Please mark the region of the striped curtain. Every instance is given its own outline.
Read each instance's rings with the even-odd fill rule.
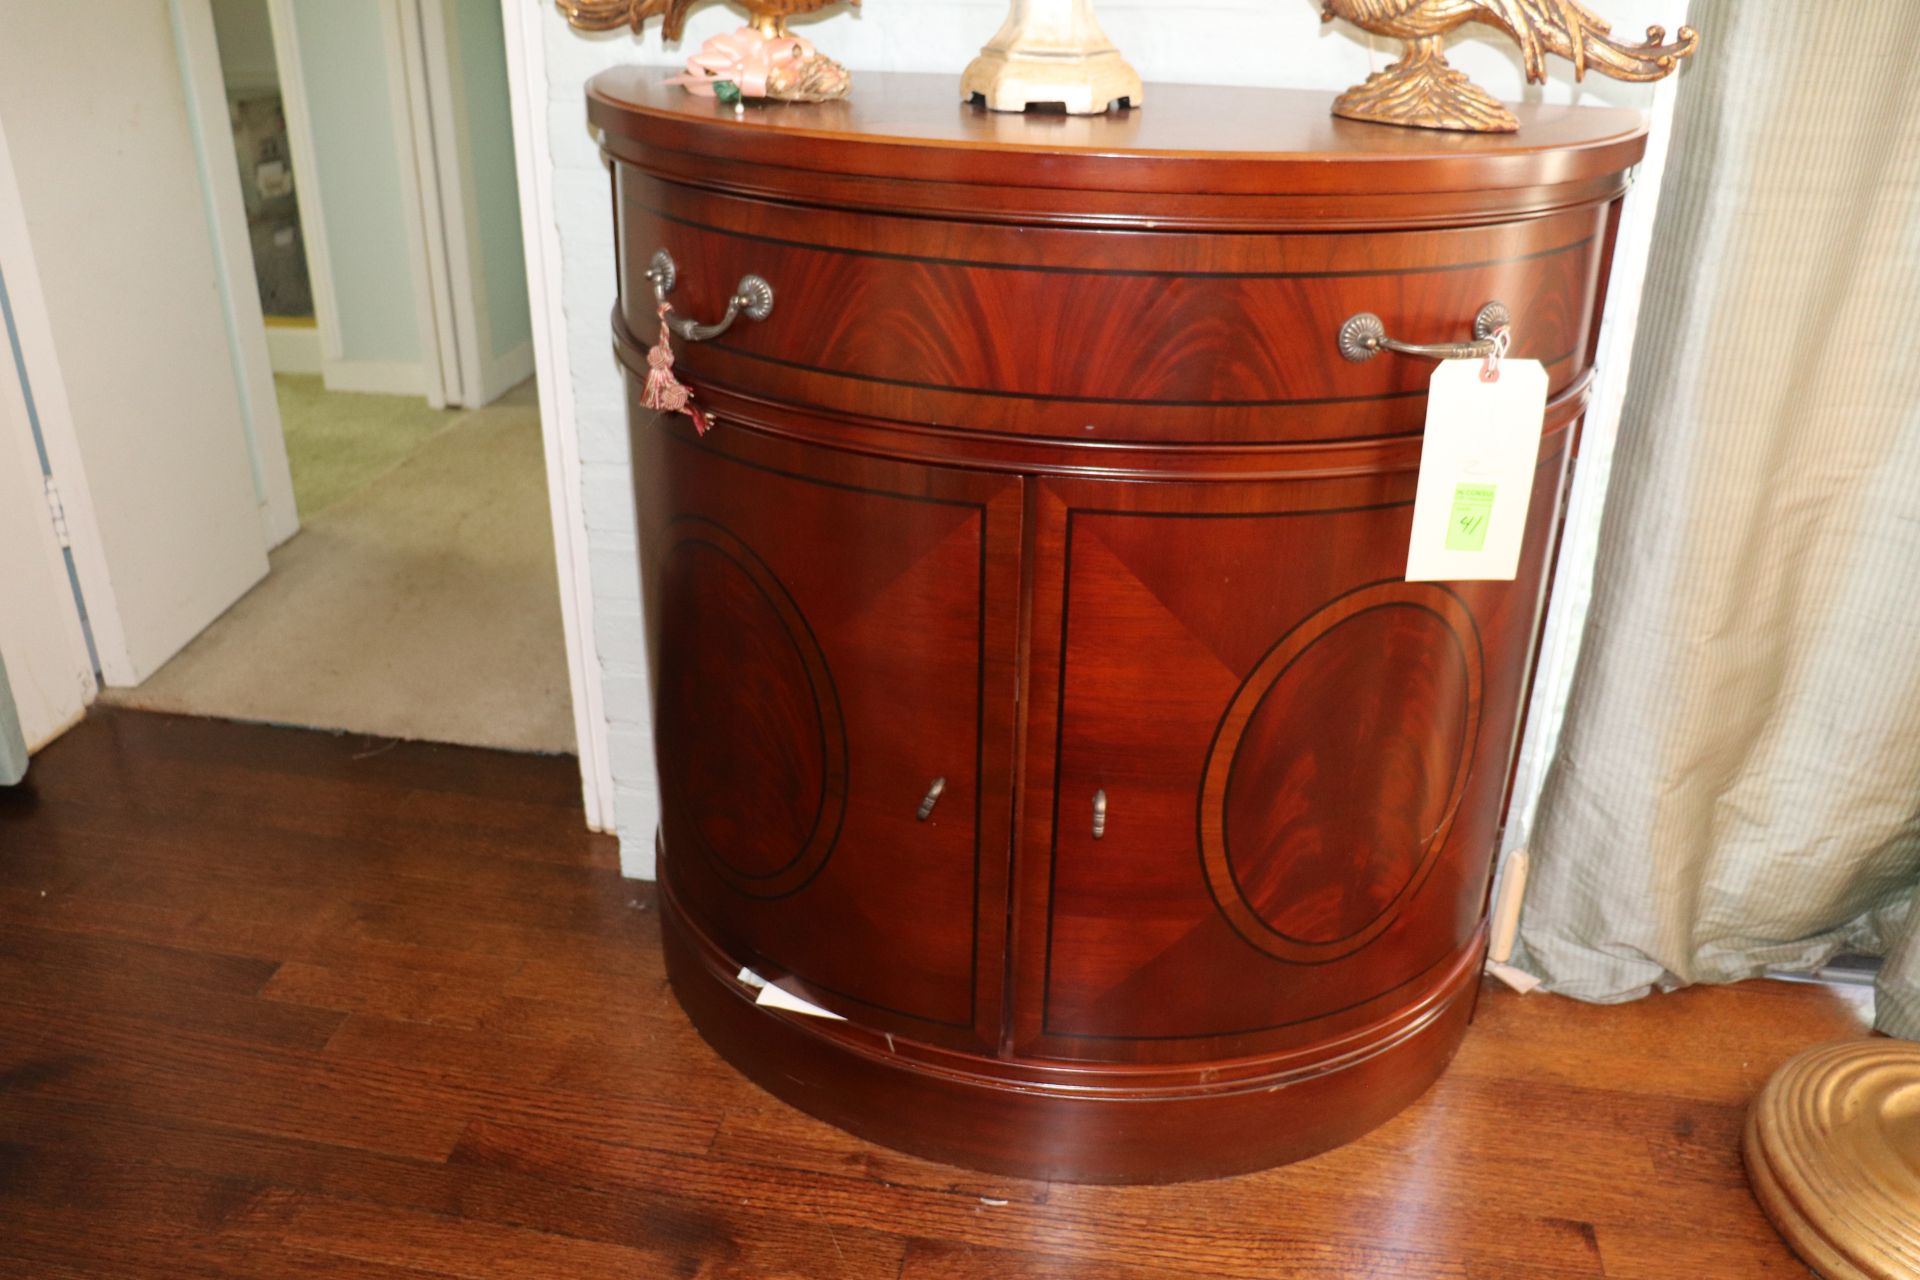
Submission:
[[[28,758],[26,745],[11,694],[4,661],[0,658],[0,786],[11,785],[20,781],[25,774]]]
[[[1693,0],[1703,49],[1684,77],[1590,612],[1563,735],[1540,801],[1517,962],[1566,995],[1611,1002],[1689,983],[1734,981],[1772,970],[1811,970],[1841,951],[1885,956],[1876,1005],[1883,1031],[1920,1038],[1920,237],[1920,2],[1859,0],[1849,5]]]

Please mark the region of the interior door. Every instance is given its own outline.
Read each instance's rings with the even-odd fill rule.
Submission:
[[[999,1043],[1011,802],[1022,482],[1016,477],[887,461],[772,438],[726,423],[699,440],[682,419],[635,415],[643,573],[662,798],[663,878],[683,912],[730,952],[823,1005],[916,1040],[973,1046]]]
[[[67,5],[11,7],[0,51],[0,257],[30,391],[73,535],[75,561],[107,684],[137,684],[266,574],[265,542],[195,138],[166,5],[128,6],[118,38],[104,44],[82,11]]]
[[[1510,583],[1405,583],[1414,474],[1192,484],[1036,480],[1032,672],[1016,906],[1017,1049],[1039,1056],[1178,1061],[1280,1051],[1382,1018],[1460,963],[1478,928],[1566,457],[1564,430],[1542,450],[1521,579]]]
[[[36,750],[78,720],[95,692],[93,673],[75,599],[45,496],[43,473],[15,360],[6,346],[0,344],[0,603],[0,721],[16,717],[19,750]],[[0,723],[0,782],[25,762],[16,759],[8,768],[5,723]]]

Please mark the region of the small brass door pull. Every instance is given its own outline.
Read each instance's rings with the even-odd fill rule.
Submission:
[[[1473,342],[1422,345],[1402,342],[1389,337],[1379,316],[1370,312],[1355,314],[1343,324],[1338,335],[1338,345],[1341,355],[1350,362],[1366,362],[1384,351],[1433,360],[1485,358],[1495,353],[1497,331],[1511,324],[1509,311],[1501,302],[1488,302],[1476,315],[1474,323],[1475,338]]]
[[[765,320],[773,309],[774,295],[771,286],[761,276],[749,274],[741,279],[721,319],[714,324],[700,324],[687,317],[669,313],[665,321],[674,334],[687,341],[706,341],[724,334],[741,314],[754,321]],[[677,267],[672,257],[664,248],[654,254],[645,276],[652,283],[657,305],[664,307],[677,279]]]
[[[945,788],[946,780],[943,776],[934,780],[919,806],[916,819],[923,822],[929,818]]]

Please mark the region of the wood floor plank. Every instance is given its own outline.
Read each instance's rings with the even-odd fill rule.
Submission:
[[[156,1036],[149,1024],[76,1011],[53,1018],[24,1006],[0,1004],[0,1021],[40,1033],[38,1064],[43,1070],[28,1084],[13,1088],[70,1101],[122,1101],[159,1114],[287,1136],[326,1139],[378,1151],[442,1158],[452,1149],[470,1113],[459,1090],[406,1070],[328,1058],[324,1054],[258,1046],[183,1030]]]
[[[860,1261],[855,1274],[893,1277],[904,1255],[905,1241],[889,1233],[847,1231],[805,1221],[804,1215],[735,1221],[732,1201],[711,1205],[676,1195],[672,1189],[591,1189],[479,1166],[392,1156],[139,1114],[106,1104],[70,1105],[41,1100],[0,1115],[0,1147],[55,1152],[54,1163],[107,1169],[146,1162],[164,1165],[175,1184],[202,1185],[219,1176],[245,1185],[299,1194],[262,1198],[250,1219],[228,1221],[226,1229],[263,1244],[369,1267],[379,1262],[437,1275],[507,1274],[492,1257],[463,1258],[460,1250],[449,1251],[444,1262],[402,1249],[371,1259],[362,1246],[336,1238],[332,1214],[324,1231],[285,1230],[300,1206],[358,1203],[386,1216],[394,1232],[442,1233],[447,1223],[509,1229],[536,1237],[537,1248],[516,1247],[504,1256],[515,1266],[531,1266],[541,1256],[566,1252],[568,1240],[599,1243],[645,1256],[616,1255],[637,1276],[696,1274],[691,1259],[713,1266],[699,1275],[838,1277],[841,1257]]]
[[[1353,1204],[1368,1197],[1351,1188],[1343,1204],[1300,1205],[1284,1216],[1274,1213],[1280,1197],[1268,1198],[1251,1218],[1218,1211],[1183,1214],[1166,1206],[1163,1188],[1058,1188],[1046,1204],[988,1203],[976,1194],[887,1185],[866,1179],[705,1157],[688,1157],[516,1126],[477,1122],[463,1137],[452,1159],[559,1180],[640,1188],[671,1185],[718,1202],[732,1195],[770,1211],[799,1201],[814,1220],[852,1229],[880,1229],[911,1222],[920,1233],[991,1248],[1014,1249],[1037,1238],[1056,1239],[1077,1258],[1118,1266],[1261,1280],[1276,1275],[1465,1276],[1474,1261],[1499,1262],[1523,1247],[1542,1274],[1598,1275],[1591,1264],[1569,1274],[1526,1242],[1496,1233],[1440,1251],[1429,1246],[1438,1215],[1425,1205],[1401,1205],[1393,1220],[1405,1224],[1409,1239],[1384,1238],[1368,1224],[1353,1225]]]
[[[1808,1274],[1773,1234],[1748,1192],[1737,1149],[1745,1105],[1773,1068],[1806,1045],[1859,1034],[1871,1010],[1859,995],[1769,982],[1688,991],[1607,1009],[1487,988],[1459,1059],[1428,1096],[1365,1139],[1310,1161],[1220,1183],[1157,1188],[1089,1188],[976,1175],[874,1147],[779,1104],[728,1068],[689,1026],[665,982],[652,888],[619,879],[612,842],[584,832],[573,765],[565,761],[112,711],[97,714],[35,759],[28,788],[0,790],[0,1280],[309,1278],[332,1280],[601,1276],[722,1280],[1160,1280],[1383,1277],[1387,1280],[1799,1280]]]
[[[1634,1092],[1744,1105],[1782,1062],[1806,1045],[1857,1035],[1872,1019],[1872,994],[1869,988],[1844,989],[1759,980],[1732,987],[1701,986],[1620,1005],[1598,1006],[1560,999],[1483,999],[1472,1030],[1449,1072],[1496,1079],[1512,1075],[1518,1060],[1524,1060],[1526,1078],[1577,1086],[1628,1087]],[[1688,1045],[1676,1045],[1675,1027],[1685,1027]],[[1537,1053],[1543,1040],[1555,1043],[1553,1054]],[[1713,1045],[1712,1052],[1692,1052],[1692,1045]]]
[[[346,1015],[322,1009],[297,1007],[263,1000],[255,994],[276,970],[273,962],[158,946],[109,937],[77,935],[31,926],[15,925],[0,931],[0,1006],[30,1007],[52,1016],[74,1007],[136,1021],[296,1049],[322,1049]]]
[[[905,1250],[904,1240],[884,1232],[850,1230],[782,1214],[757,1215],[752,1232],[742,1234],[738,1215],[722,1207],[672,1207],[656,1202],[637,1212],[602,1196],[589,1236],[507,1225],[473,1217],[398,1211],[364,1202],[289,1195],[282,1216],[267,1229],[280,1240],[355,1261],[397,1262],[468,1280],[631,1280],[635,1277],[674,1276],[712,1280],[771,1280],[775,1277],[817,1277],[821,1280],[897,1280]]]
[[[1046,1203],[1052,1184],[958,1169],[879,1147],[768,1099],[757,1096],[727,1111],[710,1150],[721,1159],[875,1182],[882,1185],[908,1187],[977,1197],[984,1202],[1016,1200],[1034,1204]]]
[[[68,979],[102,986],[131,974],[219,993],[256,996],[274,975],[277,965],[261,959],[170,947],[110,937],[78,935],[24,923],[0,931],[0,968],[29,967],[41,975],[58,974]]]
[[[451,972],[419,964],[393,964],[370,958],[346,958],[327,964],[292,959],[278,966],[262,992],[264,998],[283,1003],[350,1014],[368,1014],[396,1020],[471,1029],[481,1025],[504,1006],[503,979],[497,974]]]

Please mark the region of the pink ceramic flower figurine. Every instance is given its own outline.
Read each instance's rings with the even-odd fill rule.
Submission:
[[[841,65],[820,55],[810,41],[788,34],[768,35],[749,25],[727,34],[708,39],[688,61],[686,72],[668,82],[684,86],[692,94],[713,97],[717,83],[730,80],[745,97],[803,101],[823,101],[846,96],[851,79]]]

